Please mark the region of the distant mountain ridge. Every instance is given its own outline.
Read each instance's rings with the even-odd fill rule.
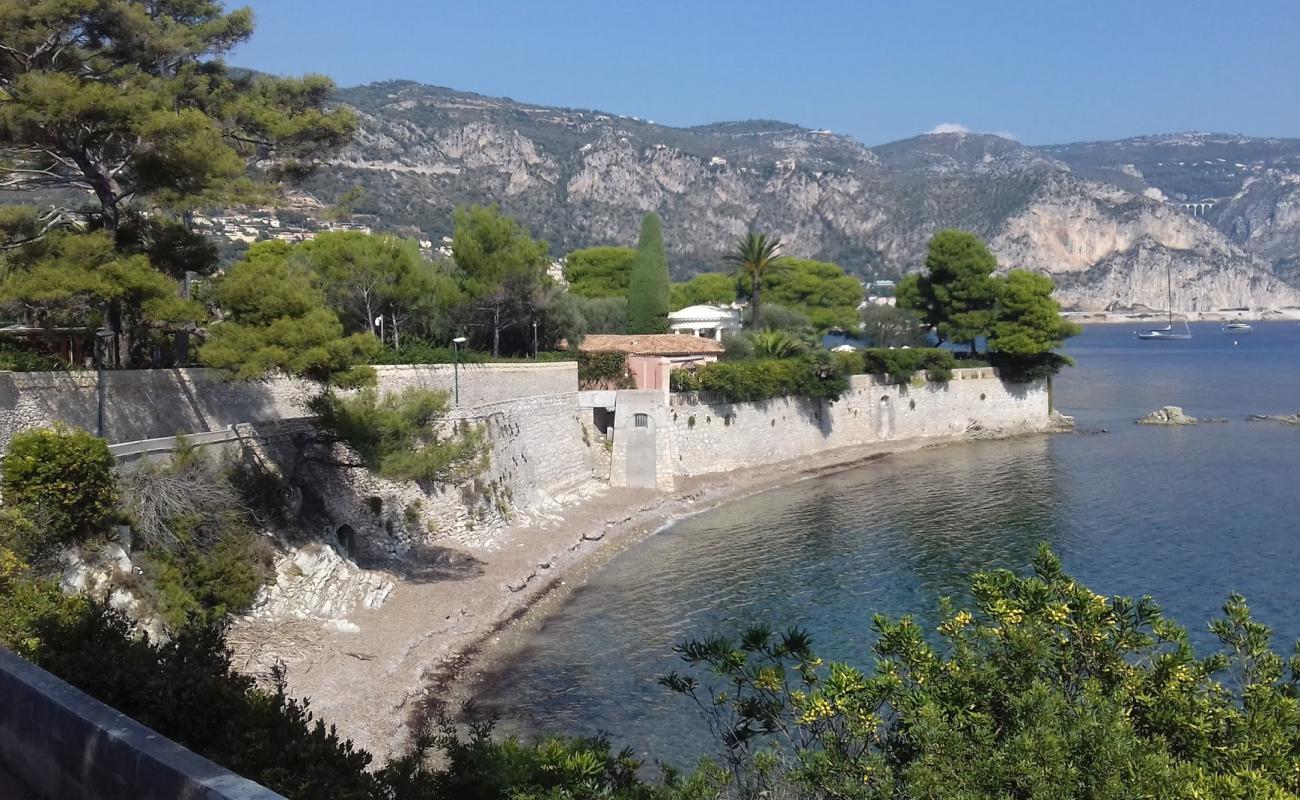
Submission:
[[[945,226],[970,230],[987,239],[1003,265],[1030,268],[1055,276],[1063,303],[1080,310],[1166,307],[1164,270],[1172,270],[1176,306],[1183,310],[1300,306],[1300,140],[1178,133],[1108,142],[1029,147],[1002,137],[971,133],[931,134],[869,148],[851,137],[772,120],[751,120],[677,128],[594,110],[558,108],[397,81],[344,89],[337,96],[361,115],[362,130],[355,143],[326,165],[310,186],[326,201],[356,184],[368,194],[360,209],[394,226],[412,226],[433,237],[451,233],[450,212],[459,204],[496,202],[548,241],[557,255],[579,246],[634,243],[642,214],[659,212],[676,276],[720,268],[720,256],[736,237],[752,227],[781,235],[792,254],[835,261],[862,276],[894,276],[920,268],[929,236]]]

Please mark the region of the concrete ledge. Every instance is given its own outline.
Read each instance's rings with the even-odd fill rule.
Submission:
[[[165,738],[7,650],[0,647],[0,763],[40,797],[103,800],[284,800],[282,796],[235,774]]]

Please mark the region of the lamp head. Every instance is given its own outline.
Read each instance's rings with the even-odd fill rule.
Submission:
[[[466,337],[462,336],[461,337],[457,337],[452,340],[454,344],[463,344],[467,341]]]

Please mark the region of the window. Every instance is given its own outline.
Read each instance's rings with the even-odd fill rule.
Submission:
[[[634,415],[634,427],[639,428],[648,428],[649,418],[647,414],[643,413],[638,413]]]

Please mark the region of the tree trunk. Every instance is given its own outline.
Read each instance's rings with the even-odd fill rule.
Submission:
[[[760,312],[760,280],[756,277],[752,280],[751,302],[753,309],[751,317],[751,325],[754,330],[759,330],[761,321]]]
[[[400,349],[400,340],[398,320],[398,315],[394,313],[390,315],[392,323],[392,332],[394,349]]]
[[[90,184],[98,202],[100,202],[103,215],[102,225],[105,232],[116,235],[120,222],[120,188],[116,180],[101,164],[94,161],[88,153],[83,150],[73,156],[73,160]]]

